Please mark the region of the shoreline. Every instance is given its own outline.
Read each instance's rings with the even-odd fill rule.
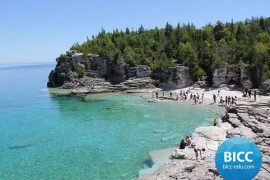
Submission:
[[[185,154],[187,159],[170,159],[172,152],[178,147],[175,147],[152,151],[148,154],[154,163],[155,161],[157,164],[147,170],[143,169],[139,172],[138,180],[159,179],[171,179],[169,178],[178,179],[222,179],[216,169],[214,161],[215,153],[222,142],[229,138],[237,136],[243,136],[252,140],[258,145],[263,155],[263,164],[261,170],[255,179],[267,179],[270,175],[269,166],[270,168],[270,156],[268,152],[268,148],[270,144],[270,121],[265,114],[266,111],[269,107],[270,97],[266,96],[260,96],[257,102],[248,98],[238,98],[229,111],[225,111],[222,116],[218,121],[218,126],[207,126],[196,128],[192,136],[195,143],[201,142],[200,145],[206,147],[207,151],[203,155],[207,160],[196,160],[195,155],[193,150],[189,148],[182,150],[177,149],[182,153]]]

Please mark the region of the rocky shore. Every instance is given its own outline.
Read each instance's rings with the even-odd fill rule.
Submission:
[[[207,180],[211,179],[215,180],[222,179],[215,167],[215,154],[220,144],[229,137],[242,136],[250,139],[258,145],[263,155],[263,162],[261,170],[255,179],[258,180],[270,180],[270,155],[269,151],[270,141],[270,125],[269,114],[267,111],[269,108],[269,97],[261,97],[260,100],[256,101],[246,98],[237,99],[234,105],[232,105],[218,121],[217,126],[201,127],[197,128],[192,135],[192,138],[194,142],[199,144],[207,149],[203,154],[204,160],[196,161],[193,149],[187,148],[183,150],[178,149],[187,156],[185,159],[168,159],[176,148],[172,148],[151,152],[150,156],[154,163],[152,171],[155,171],[150,175],[146,175],[145,170],[140,171],[140,180],[156,179],[160,180],[164,179],[174,179]]]

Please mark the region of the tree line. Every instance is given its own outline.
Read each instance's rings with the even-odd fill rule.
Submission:
[[[153,71],[164,72],[169,68],[179,64],[187,66],[191,69],[191,74],[194,80],[204,76],[211,77],[214,69],[225,65],[238,64],[246,64],[251,67],[259,68],[262,72],[262,80],[270,79],[270,18],[265,18],[261,17],[259,18],[246,19],[245,21],[235,22],[234,21],[223,23],[219,21],[215,24],[208,24],[200,28],[196,28],[194,24],[179,24],[175,27],[168,23],[162,28],[146,29],[142,26],[137,30],[132,30],[127,27],[125,31],[116,29],[112,32],[106,32],[103,28],[96,37],[88,38],[83,44],[75,43],[70,49],[78,52],[97,54],[114,63],[127,63],[133,66],[142,64],[150,66]]]

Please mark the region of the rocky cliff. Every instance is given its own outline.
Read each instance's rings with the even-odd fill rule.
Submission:
[[[224,66],[220,68],[214,70],[213,75],[213,80],[212,78],[213,84],[213,86],[217,87],[222,84],[232,85],[231,84],[243,85],[243,83],[247,80],[249,80],[249,74],[248,70],[246,66],[242,66],[240,67],[236,65],[227,65],[229,66]]]
[[[119,63],[102,58],[98,55],[78,53],[70,50],[66,55],[61,55],[57,60],[56,68],[52,70],[49,76],[48,87],[60,87],[67,88],[86,87],[110,85],[121,85],[125,84],[132,85],[132,88],[138,87],[142,88],[147,87],[152,87],[157,86],[164,89],[174,89],[183,88],[191,85],[194,83],[191,77],[189,68],[184,66],[178,66],[169,68],[166,72],[153,72],[147,65],[140,65],[133,67],[125,63]],[[269,83],[265,82],[263,86],[261,86],[261,70],[256,68],[252,68],[246,65],[228,65],[213,70],[212,83],[213,81],[213,87],[218,87],[222,85],[236,85],[248,89],[261,87],[261,90],[265,93],[270,92]],[[144,83],[146,79],[150,79],[147,84],[139,83],[141,79]],[[133,84],[132,79],[136,79]],[[150,81],[153,85],[149,85]],[[128,79],[129,81],[125,83]]]
[[[166,89],[176,89],[183,88],[189,86],[190,86],[193,84],[193,80],[191,79],[190,72],[189,68],[184,66],[176,66],[178,67],[173,67],[169,68],[167,72],[163,73],[158,73],[154,74],[154,78],[159,80],[159,84],[161,88]]]
[[[237,85],[241,87],[249,89],[252,88],[257,88],[262,85],[261,84],[261,72],[259,69],[250,67],[246,65],[229,65],[214,69],[212,81],[213,83],[213,87],[218,87],[223,84],[230,85]]]
[[[57,64],[55,69],[51,71],[49,76],[48,87],[54,87],[71,88],[84,87],[103,86],[109,87],[114,89],[117,87],[121,89],[127,89],[127,87],[138,88],[152,88],[156,86],[168,89],[173,89],[186,87],[193,84],[192,80],[190,76],[189,68],[182,66],[173,67],[169,68],[167,72],[152,72],[149,66],[145,65],[139,65],[132,68],[129,64],[123,63],[111,62],[97,55],[91,54],[86,54],[74,52],[70,51],[65,55],[60,56],[57,60]]]

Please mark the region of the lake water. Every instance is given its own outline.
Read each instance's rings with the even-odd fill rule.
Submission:
[[[52,65],[34,65],[24,66],[4,67],[0,68],[0,174],[0,179],[118,179],[133,179],[137,177],[139,170],[145,167],[144,161],[148,159],[148,153],[153,150],[176,146],[184,135],[192,133],[196,127],[211,124],[214,118],[219,117],[218,111],[206,106],[195,106],[190,104],[170,102],[162,103],[148,103],[146,95],[117,93],[111,94],[94,95],[85,99],[65,97],[55,97],[51,95],[46,87],[48,73],[55,67]]]

